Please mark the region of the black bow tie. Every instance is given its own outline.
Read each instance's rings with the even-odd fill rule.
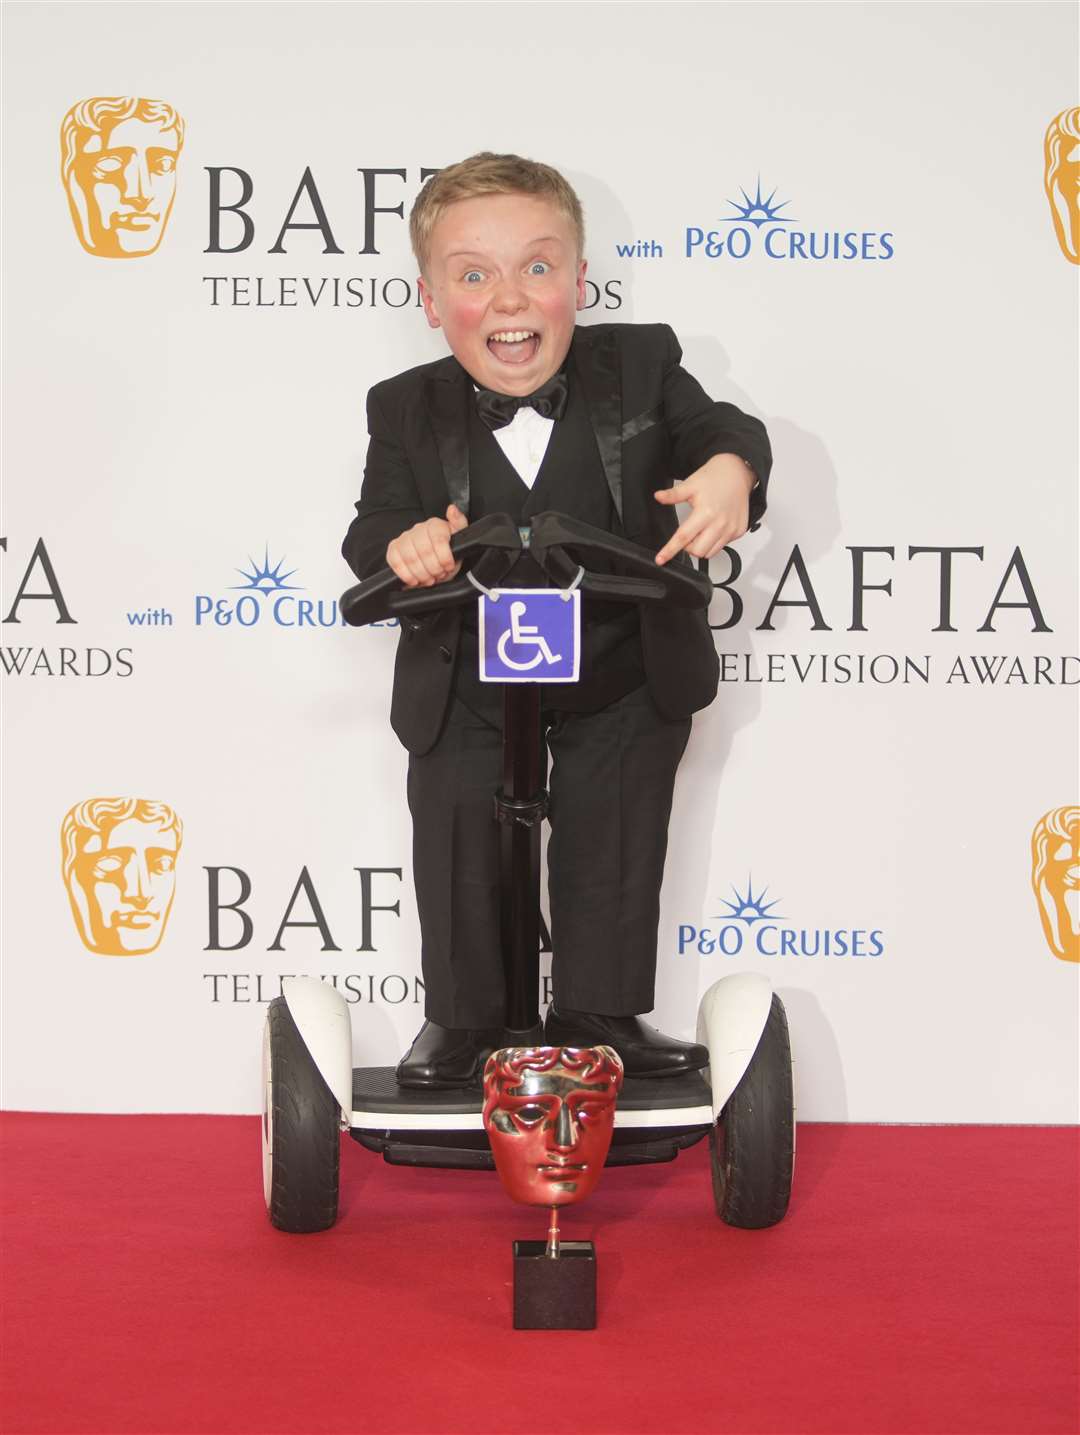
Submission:
[[[564,370],[557,373],[534,393],[521,397],[503,394],[489,389],[479,388],[476,395],[477,410],[481,419],[492,431],[510,424],[520,407],[532,407],[543,417],[558,421],[564,414],[568,395],[568,383],[566,374]]]

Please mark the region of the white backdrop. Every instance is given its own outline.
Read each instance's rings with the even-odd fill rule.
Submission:
[[[559,165],[583,197],[595,304],[582,321],[670,321],[700,382],[766,421],[776,454],[767,525],[739,543],[741,619],[721,589],[712,610],[727,681],[696,727],[679,779],[661,921],[658,1024],[691,1036],[698,994],[720,974],[749,967],[769,974],[790,1012],[800,1117],[825,1120],[1061,1122],[1077,1117],[1077,965],[1051,950],[1032,885],[1032,831],[1045,812],[1078,802],[1076,581],[1077,269],[1058,241],[1043,184],[1043,133],[1078,99],[1072,5],[358,6],[6,5],[4,78],[4,837],[3,1100],[8,1107],[94,1111],[255,1111],[259,1025],[282,972],[326,974],[350,995],[357,1063],[394,1061],[423,1018],[402,753],[386,725],[396,631],[317,626],[351,577],[338,552],[362,479],[368,385],[445,352],[418,310],[404,215],[428,170],[487,147]],[[60,169],[60,121],[80,100],[129,95],[167,102],[186,122],[171,208],[156,252],[120,260],[87,250],[73,225]],[[167,803],[184,824],[174,873],[158,872],[146,929],[161,935],[155,950],[117,957],[84,942],[61,875],[61,822],[72,807],[101,796]],[[238,211],[223,212],[213,253],[212,184],[234,204],[244,172],[250,179],[250,244]],[[911,547],[980,549],[953,557],[948,624],[941,622],[943,557]],[[853,566],[867,547],[864,620],[853,632]],[[749,884],[773,906],[760,919],[746,904]],[[1076,888],[1058,909],[1076,929]]]

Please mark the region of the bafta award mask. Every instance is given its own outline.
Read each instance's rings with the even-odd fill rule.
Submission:
[[[612,1138],[616,1100],[623,1078],[622,1062],[612,1047],[602,1046],[587,1048],[557,1047],[505,1048],[494,1052],[485,1065],[483,1118],[500,1178],[511,1199],[527,1204],[554,1207],[580,1201],[592,1192],[602,1171]]]
[[[78,803],[65,816],[61,829],[62,874],[79,934],[89,951],[112,956],[132,956],[154,952],[164,934],[175,891],[175,867],[182,841],[182,822],[165,803],[132,798],[102,797]]]
[[[1063,806],[1046,812],[1036,825],[1032,838],[1032,882],[1046,939],[1052,953],[1063,960],[1080,962],[1080,806]]]
[[[176,171],[184,139],[184,121],[171,105],[163,101],[130,96],[91,97],[70,108],[61,125],[62,177],[78,239],[88,253],[109,258],[134,258],[152,254],[160,245],[175,197]]]
[[[1045,167],[1044,184],[1058,241],[1063,254],[1074,264],[1080,263],[1080,106],[1062,110],[1049,125],[1044,138]]]

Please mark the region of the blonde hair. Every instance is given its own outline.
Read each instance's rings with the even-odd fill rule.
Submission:
[[[448,207],[457,202],[486,195],[521,194],[550,200],[572,224],[576,235],[578,260],[583,256],[585,241],[584,216],[580,200],[568,181],[554,167],[513,154],[498,154],[484,151],[439,171],[427,180],[412,207],[409,222],[410,241],[421,272],[425,274],[430,254],[431,236],[438,221]]]

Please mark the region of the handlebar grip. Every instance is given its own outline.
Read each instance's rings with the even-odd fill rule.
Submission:
[[[401,579],[388,567],[346,590],[338,603],[344,621],[351,626],[362,626],[399,613],[422,611],[461,601],[476,590],[462,578],[429,588],[403,589]],[[520,529],[507,514],[491,514],[451,536],[451,553],[463,562],[475,553],[480,553],[477,568],[488,550],[496,550],[496,560],[503,555],[511,555],[502,572],[507,571],[522,548]],[[411,601],[403,604],[398,601],[406,598]],[[463,590],[456,586],[464,581]]]
[[[565,549],[584,557],[599,555],[610,560],[626,571],[626,575],[589,575],[582,584],[585,591],[597,591],[591,581],[603,576],[606,595],[630,601],[664,602],[677,608],[707,609],[714,593],[709,577],[682,563],[658,565],[650,549],[559,513],[549,511],[535,516],[532,520],[529,550],[541,567],[559,580],[565,581]],[[648,585],[648,596],[636,595],[629,586],[621,589],[618,585],[640,581]]]

